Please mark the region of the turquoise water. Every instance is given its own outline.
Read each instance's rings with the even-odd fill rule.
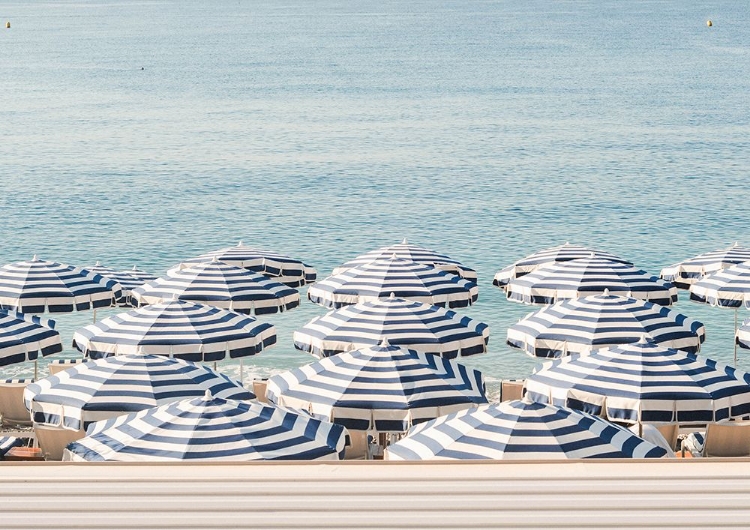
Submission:
[[[750,246],[748,215],[750,52],[750,15],[744,2],[503,2],[483,1],[339,2],[323,1],[6,2],[0,5],[0,22],[10,21],[13,28],[0,30],[0,195],[2,263],[38,256],[77,265],[137,266],[160,275],[178,261],[240,241],[302,258],[326,277],[335,266],[363,252],[408,238],[410,242],[446,253],[479,271],[480,300],[464,313],[489,323],[491,353],[466,361],[493,379],[527,376],[535,361],[504,345],[506,328],[534,308],[508,302],[490,282],[496,270],[536,250],[569,241],[613,252],[654,273],[677,261],[739,241]],[[292,347],[291,333],[324,310],[306,302],[299,310],[266,318],[278,326],[279,345],[249,362],[248,371],[261,376],[311,361]],[[725,361],[732,360],[733,311],[704,307],[683,298],[675,308],[707,324],[706,355]],[[66,345],[76,328],[91,321],[90,312],[56,317]],[[11,366],[3,374],[28,375],[31,366]],[[741,354],[740,367],[750,370],[750,354]]]

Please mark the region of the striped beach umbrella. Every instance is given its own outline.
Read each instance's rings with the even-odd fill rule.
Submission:
[[[352,268],[375,261],[389,259],[394,256],[398,258],[432,266],[438,269],[455,274],[465,279],[476,282],[477,278],[476,271],[447,256],[432,250],[409,244],[405,238],[402,243],[384,247],[363,254],[347,262],[333,270],[333,276]]]
[[[239,383],[204,366],[185,361],[158,356],[146,355],[142,356],[118,356],[89,361],[28,385],[24,392],[24,402],[35,423],[42,426],[62,428],[76,431],[87,428],[90,423],[192,397],[202,397],[207,390],[217,397],[228,399],[249,400],[255,397],[252,393],[241,387]]]
[[[257,248],[246,246],[240,241],[237,246],[224,248],[204,254],[195,258],[188,259],[184,263],[200,263],[216,259],[225,263],[265,275],[289,287],[298,287],[315,282],[317,274],[314,268],[296,259],[277,253]]]
[[[743,247],[736,243],[731,247],[702,254],[663,269],[660,275],[663,279],[671,282],[679,288],[687,289],[705,276],[743,262],[750,261],[750,248]]]
[[[452,308],[470,306],[478,299],[478,288],[475,283],[427,265],[397,258],[392,258],[363,264],[327,278],[310,287],[308,291],[308,298],[313,302],[328,308],[337,308],[349,305],[389,297],[392,293],[397,297]]]
[[[705,330],[702,324],[668,308],[648,302],[627,297],[614,296],[605,291],[605,294],[567,300],[548,306],[528,315],[509,328],[507,334],[507,345],[524,350],[531,357],[556,358],[575,353],[585,353],[605,347],[636,342],[645,334],[655,342],[664,346],[691,352],[697,352],[705,338]]]
[[[30,261],[16,262],[0,267],[0,307],[25,313],[68,312],[115,306],[116,300],[121,297],[121,287],[114,281],[80,268],[49,261],[40,260],[36,256]]]
[[[229,358],[240,358],[254,355],[277,342],[274,325],[259,322],[251,317],[234,312],[178,300],[146,306],[113,316],[80,329],[73,335],[73,347],[80,351],[86,356],[94,359],[116,355],[162,355],[195,362],[214,362]]]
[[[654,423],[709,423],[750,414],[750,375],[692,353],[662,347],[643,337],[640,342],[601,349],[584,355],[574,355],[546,363],[525,381],[526,397],[533,401],[568,407],[602,416],[611,421],[634,424],[647,422]]]
[[[135,266],[130,270],[119,271],[103,265],[98,261],[94,266],[88,268],[89,271],[115,281],[120,285],[122,289],[121,297],[117,302],[119,306],[132,307],[131,294],[132,290],[143,285],[148,281],[156,280],[156,276],[141,270]]]
[[[40,356],[45,356],[63,351],[59,333],[53,329],[55,325],[54,321],[6,310],[0,310],[0,366],[4,366],[36,359]]]
[[[271,279],[261,274],[214,260],[209,262],[182,264],[169,270],[166,275],[132,290],[132,297],[139,305],[152,304],[177,299],[205,304],[246,314],[253,312],[257,315],[281,312],[298,306],[300,298],[296,290]]]
[[[437,356],[391,346],[385,341],[379,346],[342,353],[272,377],[268,380],[267,391],[268,400],[279,405],[308,411],[315,415],[354,430],[403,433],[412,425],[452,412],[487,402],[484,383],[481,373]]]
[[[391,460],[460,460],[481,459],[498,460],[618,458],[660,458],[668,454],[666,450],[638,437],[628,430],[597,417],[575,410],[518,400],[488,405],[447,415],[413,428],[406,437],[386,449],[386,459]]]
[[[564,262],[576,259],[589,258],[593,257],[606,259],[632,266],[632,263],[612,254],[577,245],[566,242],[564,245],[545,249],[530,255],[516,262],[496,273],[493,280],[493,284],[504,289],[512,279],[519,278],[536,270],[540,267],[550,264]]]
[[[737,330],[735,334],[736,338],[735,339],[737,345],[744,349],[750,349],[750,319],[746,319],[743,323]]]
[[[678,300],[677,288],[645,271],[624,263],[602,258],[590,257],[546,265],[520,278],[510,280],[506,287],[507,299],[528,304],[551,304],[561,300],[602,293],[606,289],[612,294],[644,300],[661,305],[669,306]]]
[[[344,427],[273,406],[218,398],[207,393],[204,397],[180,401],[95,423],[89,429],[86,437],[69,445],[64,460],[75,461],[115,461],[138,462],[178,461],[246,461],[269,460],[338,460],[343,458],[346,434]]]
[[[750,261],[730,266],[719,271],[705,276],[689,287],[691,300],[717,307],[734,308],[734,321],[735,335],[737,334],[738,310],[742,306],[750,307]],[[735,338],[734,353],[734,364],[737,365],[737,343]]]
[[[485,353],[489,339],[489,328],[486,324],[433,305],[392,297],[346,306],[315,318],[293,335],[295,347],[321,358],[356,349],[380,344],[384,338],[391,344],[449,358],[462,357]]]

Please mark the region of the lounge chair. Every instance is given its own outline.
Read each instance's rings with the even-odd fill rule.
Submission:
[[[33,382],[33,379],[11,379],[9,380],[0,381],[0,424],[7,428],[30,427],[32,423],[29,411],[25,407],[23,400],[23,393],[27,385]]]
[[[501,384],[501,390],[500,401],[510,401],[522,399],[524,392],[523,392],[525,380],[521,379],[513,379],[509,380],[503,380]]]
[[[693,433],[684,440],[682,445],[683,451],[690,451],[693,456],[716,457],[750,457],[750,422],[723,422],[721,423],[711,423],[707,425],[705,433]]]
[[[48,365],[49,374],[54,375],[62,371],[67,369],[78,365],[86,361],[86,359],[64,359],[60,360],[51,361]]]
[[[673,451],[677,449],[677,443],[679,432],[679,423],[666,423],[664,424],[654,424],[654,427],[659,431],[666,441],[669,446]]]
[[[361,460],[367,458],[368,444],[368,438],[367,431],[355,430],[348,430],[349,433],[350,445],[346,447],[345,456],[345,460]]]
[[[47,460],[61,461],[65,447],[70,443],[85,437],[86,433],[84,430],[75,431],[56,427],[50,427],[34,424],[34,430],[38,444]]]
[[[258,402],[263,403],[269,403],[266,397],[267,383],[267,379],[256,379],[252,381],[252,390],[255,395]]]

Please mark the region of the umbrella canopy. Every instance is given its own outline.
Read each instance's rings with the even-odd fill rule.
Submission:
[[[690,286],[690,300],[705,303],[715,306],[737,308],[743,305],[750,308],[750,261],[734,265],[704,277]]]
[[[627,423],[658,422],[705,423],[743,416],[750,412],[750,375],[719,363],[682,351],[662,347],[644,337],[637,343],[601,349],[584,355],[574,355],[546,363],[525,381],[526,397],[533,401],[568,407],[603,416],[609,420]]]
[[[257,315],[275,313],[298,307],[300,298],[297,291],[271,279],[261,274],[214,260],[210,262],[183,264],[169,270],[165,277],[158,278],[132,291],[132,296],[139,305],[151,304],[174,299],[178,299],[206,304],[247,314],[253,312]]]
[[[122,290],[121,298],[117,302],[120,306],[132,307],[132,302],[130,298],[132,290],[143,285],[148,281],[156,280],[156,276],[141,270],[135,266],[131,269],[126,271],[117,271],[109,267],[103,266],[99,261],[94,266],[88,268],[89,271],[115,281],[121,286]]]
[[[746,319],[736,332],[736,344],[745,349],[750,349],[750,319]]]
[[[576,259],[595,257],[606,259],[632,266],[632,263],[612,254],[577,245],[573,245],[567,242],[563,245],[550,248],[532,254],[518,261],[496,273],[493,280],[493,284],[504,289],[512,279],[519,278],[534,271],[540,267],[554,263],[564,262]]]
[[[0,267],[0,308],[10,308],[23,313],[68,312],[113,306],[121,296],[122,290],[118,283],[84,269],[49,261],[40,260],[36,256],[30,261],[16,262]]]
[[[456,312],[428,304],[392,297],[374,300],[343,307],[313,319],[300,330],[294,332],[294,344],[297,349],[311,353],[320,358],[363,347],[378,345],[385,338],[390,344],[451,358],[486,353],[489,339],[489,327],[484,323],[460,316]]]
[[[63,351],[59,333],[54,329],[54,321],[6,310],[0,310],[0,366],[4,366],[36,359],[40,356],[45,356]]]
[[[477,278],[476,271],[447,256],[425,248],[410,244],[404,239],[402,243],[380,248],[361,255],[347,262],[333,270],[333,275],[337,275],[351,268],[379,260],[388,259],[394,256],[398,258],[432,266],[438,269],[455,274],[465,279],[476,282]]]
[[[605,294],[567,300],[548,306],[528,315],[508,329],[507,344],[523,350],[532,357],[560,357],[573,353],[584,353],[604,347],[637,342],[644,334],[663,346],[694,352],[698,351],[705,338],[705,330],[702,324],[670,309],[641,300],[611,295],[605,290]]]
[[[273,406],[229,400],[213,397],[208,392],[204,397],[181,401],[95,423],[89,429],[86,437],[69,445],[64,459],[86,461],[244,461],[267,460],[339,460],[344,455],[346,432],[343,427]]]
[[[267,397],[270,402],[310,412],[351,429],[384,432],[405,432],[411,425],[486,402],[484,382],[481,373],[437,356],[391,346],[386,341],[380,346],[342,353],[272,377],[268,380]]]
[[[678,300],[677,288],[672,285],[644,271],[623,263],[602,258],[588,257],[546,265],[520,278],[510,280],[506,287],[507,299],[529,304],[551,304],[561,300],[602,293],[607,289],[610,293],[648,301],[661,305],[669,306]]]
[[[570,409],[519,400],[503,402],[498,405],[489,405],[448,415],[413,428],[405,438],[387,448],[386,452],[388,460],[479,459],[509,460],[532,459],[625,458],[661,458],[667,454],[666,450],[639,438],[628,430],[591,415]]]
[[[229,358],[239,358],[254,355],[277,342],[275,328],[271,324],[259,322],[251,317],[230,311],[183,301],[173,301],[146,306],[113,316],[78,330],[73,337],[73,347],[93,359],[115,355],[163,355],[195,362],[214,362]]]
[[[336,275],[331,276],[310,287],[308,291],[308,299],[329,309],[387,297],[393,294],[398,297],[450,308],[471,306],[478,298],[478,288],[475,283],[427,265],[392,257],[391,259],[375,261],[358,266]]]
[[[90,361],[63,371],[27,386],[24,392],[24,402],[36,424],[73,430],[86,429],[90,423],[192,397],[203,396],[208,389],[215,396],[227,399],[249,400],[254,398],[253,394],[241,387],[239,383],[206,367],[185,361],[157,356],[146,355],[142,356],[118,356]]]
[[[312,283],[316,280],[317,273],[314,268],[296,259],[273,252],[243,245],[241,240],[236,247],[223,248],[188,260],[184,263],[197,263],[209,261],[215,259],[234,266],[239,267],[271,277],[277,281],[291,287],[298,287]]]
[[[750,248],[742,247],[737,243],[728,248],[702,254],[666,268],[662,269],[660,276],[665,280],[670,281],[680,288],[687,289],[693,284],[705,276],[743,262],[750,261]]]

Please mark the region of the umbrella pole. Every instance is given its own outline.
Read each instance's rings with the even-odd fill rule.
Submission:
[[[96,308],[94,308],[93,311],[93,322],[95,325],[96,321]]]
[[[737,343],[736,334],[737,336],[738,313],[739,307],[735,307],[734,324],[734,330],[735,332],[733,337],[734,351],[734,366],[736,369],[737,365]]]
[[[240,362],[240,378],[241,386],[245,387],[244,386],[244,372],[243,361],[241,357]]]
[[[38,379],[38,359],[35,359],[34,362],[34,380],[37,381]]]

